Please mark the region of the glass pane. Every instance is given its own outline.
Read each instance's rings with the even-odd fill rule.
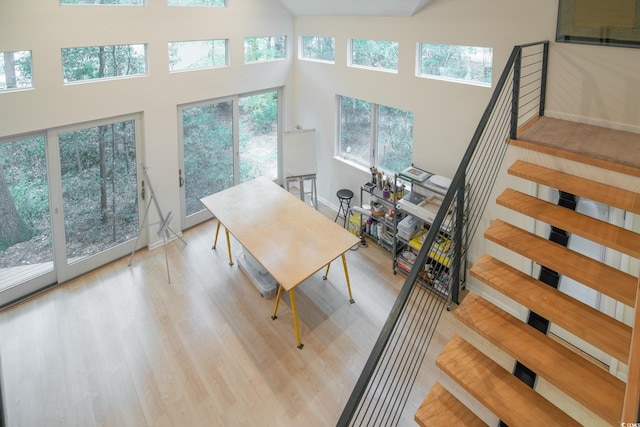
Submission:
[[[53,258],[46,159],[45,152],[45,137],[39,136],[0,144],[0,218],[0,290],[13,286],[38,275],[53,270]]]
[[[263,61],[277,59],[284,59],[286,56],[286,36],[278,36],[276,37],[245,38],[244,46],[245,50],[245,63]]]
[[[413,128],[413,113],[385,106],[379,106],[377,118],[378,122],[377,129],[377,153],[376,166],[386,172],[399,173],[404,169],[411,166],[412,160]]]
[[[62,48],[63,74],[65,83],[77,81],[112,78],[120,76],[142,75],[146,74],[146,47],[143,43],[136,45],[122,45],[73,48]]]
[[[61,169],[67,262],[71,263],[85,257],[90,256],[137,237],[139,230],[137,196],[135,123],[131,120],[63,133],[59,134],[60,157]]]
[[[352,39],[351,44],[351,64],[358,66],[377,68],[394,71],[398,71],[398,42]]]
[[[33,87],[32,76],[32,72],[31,51],[5,51],[0,53],[0,91],[30,88]]]
[[[227,65],[227,41],[223,39],[219,40],[210,40],[182,42],[171,42],[168,44],[169,48],[169,63],[170,71],[190,70],[207,68],[225,66]]]
[[[240,126],[239,132],[240,144],[239,162],[240,172],[240,181],[243,182],[261,176],[276,180],[278,176],[277,159],[278,93],[275,91],[262,94],[244,97],[239,99],[240,116],[239,120]]]
[[[420,47],[421,75],[425,76],[438,77],[465,82],[472,82],[481,84],[486,86],[490,86],[492,77],[492,48],[437,44],[428,44],[422,43]]]
[[[334,62],[335,60],[335,38],[329,37],[303,36],[302,41],[302,58],[309,59]]]
[[[360,164],[366,167],[372,166],[371,161],[371,142],[372,138],[371,129],[371,103],[364,101],[347,97],[341,97],[340,106],[340,153],[344,158],[355,161]]]
[[[186,214],[190,215],[205,209],[198,199],[233,186],[233,124],[232,120],[233,106],[232,101],[227,101],[209,105],[185,109],[182,112],[184,155],[186,207]]]

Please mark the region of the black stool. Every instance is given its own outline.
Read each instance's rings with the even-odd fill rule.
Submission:
[[[347,189],[341,189],[337,191],[337,196],[339,200],[339,207],[338,212],[334,221],[334,222],[342,215],[344,219],[343,227],[347,228],[346,225],[347,219],[349,215],[350,205],[351,199],[353,198],[354,194],[351,190]]]

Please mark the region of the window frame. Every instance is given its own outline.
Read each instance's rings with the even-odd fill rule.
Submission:
[[[304,61],[317,62],[331,64],[335,64],[335,37],[313,36],[303,35],[299,35],[298,52],[298,59]],[[311,37],[315,39],[331,39],[333,43],[333,58],[334,59],[330,60],[315,58],[304,56],[305,48],[305,44],[304,39],[307,37]]]
[[[284,85],[251,92],[204,100],[178,105],[176,117],[178,128],[179,157],[181,176],[186,176],[185,166],[184,125],[182,112],[189,109],[224,102],[232,102],[233,120],[233,185],[241,184],[241,164],[242,160],[241,141],[242,136],[240,128],[241,113],[240,108],[240,99],[272,92],[277,92],[278,104],[276,145],[277,154],[277,178],[273,181],[279,184],[283,183],[282,142],[282,135],[284,131],[283,119],[284,101]],[[205,209],[187,215],[185,185],[180,186],[181,214],[182,229],[189,228],[211,218],[211,214]]]
[[[148,43],[133,43],[131,44],[112,45],[96,46],[64,47],[60,49],[61,56],[62,74],[64,86],[94,82],[100,82],[120,79],[145,77],[149,75],[149,72]],[[67,81],[65,77],[65,68],[64,55],[66,50],[75,49],[84,49],[105,47],[121,47],[124,46],[143,46],[144,62],[144,73],[127,74],[95,78],[90,78]]]
[[[2,57],[3,65],[4,70],[0,75],[4,83],[0,87],[0,94],[5,93],[26,90],[30,90],[35,88],[33,74],[33,54],[31,50],[8,50],[6,51],[0,51],[0,57]],[[14,54],[14,64],[16,54],[22,54],[27,53],[29,64],[28,86],[21,86],[19,83],[20,80],[16,74],[16,87],[8,87],[6,80],[6,64],[4,64],[4,54],[10,52]],[[6,87],[2,88],[4,84]]]
[[[264,36],[244,37],[243,42],[243,48],[244,64],[246,65],[287,60],[289,55],[289,37],[286,35],[278,35],[276,36]],[[247,60],[247,41],[253,39],[275,39],[280,37],[284,38],[283,39],[284,52],[282,57],[276,57],[263,59],[259,59],[250,61]]]
[[[389,73],[394,74],[398,74],[399,68],[399,42],[390,40],[357,39],[353,38],[348,38],[348,58],[347,65],[348,67],[357,68],[376,71]],[[396,69],[383,67],[381,66],[379,67],[354,63],[354,52],[353,48],[354,44],[354,40],[360,40],[369,42],[380,43],[386,42],[390,43],[394,43],[397,50],[398,51],[397,56],[395,59],[396,65]]]
[[[175,73],[202,70],[229,67],[229,41],[228,37],[223,39],[195,40],[173,41],[168,41],[169,73]],[[219,41],[223,41],[225,45],[224,48],[224,55],[225,57],[224,64],[218,65],[211,65],[194,68],[188,68],[172,69],[171,60],[171,52],[172,44],[179,43],[187,44],[190,43],[216,42]]]
[[[477,46],[455,45],[440,43],[434,43],[418,42],[416,45],[416,77],[437,80],[446,81],[470,85],[492,88],[493,72],[493,48],[489,47]],[[477,80],[462,79],[460,78],[423,73],[422,69],[423,67],[423,57],[422,50],[424,45],[441,46],[455,46],[468,49],[490,49],[491,58],[490,62],[491,66],[491,74],[489,77],[489,82],[485,82]]]
[[[379,107],[392,108],[402,111],[410,111],[371,102],[343,95],[336,95],[336,142],[335,147],[336,153],[334,158],[349,164],[364,171],[370,172],[370,167],[374,167],[386,173],[398,173],[401,171],[390,171],[382,168],[382,166],[377,164],[380,147],[379,128]],[[350,156],[342,151],[342,98],[354,99],[369,103],[371,107],[370,115],[369,156],[369,164],[364,164],[354,156]],[[412,156],[408,161],[408,165],[412,164],[413,158],[414,139],[412,134],[411,141],[411,146]]]

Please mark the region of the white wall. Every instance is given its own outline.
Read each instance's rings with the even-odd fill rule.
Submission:
[[[336,95],[344,95],[414,112],[414,165],[452,177],[494,89],[415,77],[415,58],[416,44],[421,42],[484,46],[494,48],[493,80],[495,85],[514,45],[543,40],[554,41],[558,2],[554,0],[535,2],[525,0],[507,1],[442,0],[432,2],[415,16],[406,18],[347,17],[295,17],[295,37],[303,35],[331,36],[336,38],[336,64],[332,65],[301,61],[294,62],[295,78],[295,124],[318,129],[319,168],[318,185],[319,197],[333,205],[337,203],[335,195],[339,188],[351,188],[358,197],[360,185],[368,180],[368,171],[356,169],[334,158],[336,143]],[[559,116],[640,131],[640,49],[565,44],[551,42],[548,83],[547,115]],[[395,74],[346,67],[348,38],[391,40],[399,42],[399,73]]]
[[[167,171],[155,185],[158,196],[169,209],[179,212],[176,105],[285,85],[285,129],[298,125],[318,130],[318,196],[335,206],[337,189],[350,188],[359,196],[359,188],[369,173],[335,160],[335,95],[341,94],[414,112],[414,164],[440,174],[452,176],[494,89],[415,77],[415,49],[418,42],[487,46],[494,48],[494,84],[515,44],[555,38],[557,0],[534,2],[526,0],[500,1],[436,0],[410,18],[342,17],[291,17],[276,0],[231,0],[228,8],[168,8],[163,1],[149,0],[146,7],[122,7],[58,6],[56,0],[0,0],[0,50],[32,50],[35,90],[0,94],[0,137],[141,111],[144,118],[145,161],[155,170]],[[548,85],[547,114],[607,124],[640,132],[640,49],[636,49],[552,43]],[[67,47],[147,42],[150,76],[62,86],[60,48]],[[336,65],[291,60],[244,66],[242,41],[245,36],[278,35],[292,36],[297,35],[320,35],[336,37]],[[210,38],[230,38],[231,68],[168,74],[167,42]],[[348,38],[398,40],[400,52],[398,75],[346,67]]]
[[[165,1],[150,0],[145,7],[87,6],[59,6],[57,0],[0,0],[0,51],[32,50],[34,90],[0,93],[0,137],[47,129],[140,111],[143,116],[144,153],[137,160],[147,162],[153,172],[154,189],[165,210],[179,212],[177,106],[181,104],[287,85],[291,78],[291,59],[260,64],[244,65],[243,46],[244,37],[279,35],[293,36],[293,18],[276,0],[231,1],[229,8],[167,7]],[[68,85],[62,85],[61,47],[147,43],[148,76]],[[229,38],[231,67],[169,74],[167,42],[172,41]],[[180,224],[171,224],[175,230],[180,230]],[[179,222],[179,215],[174,215],[174,222]]]

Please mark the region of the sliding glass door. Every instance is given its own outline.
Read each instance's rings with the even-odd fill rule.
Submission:
[[[233,186],[234,169],[233,104],[231,100],[192,106],[180,110],[183,145],[183,168],[180,173],[183,178],[183,215],[187,218],[187,228],[205,219],[206,215],[199,200],[203,197]]]
[[[211,217],[199,200],[204,197],[262,175],[276,181],[279,175],[278,161],[279,145],[280,101],[281,97],[280,90],[269,91],[186,105],[178,107],[179,131],[181,138],[181,167],[182,228],[188,228]]]
[[[55,282],[56,278],[54,270],[52,233],[46,153],[46,138],[44,134],[38,134],[0,141],[0,306]]]
[[[92,126],[68,129],[57,133],[59,170],[60,196],[64,222],[58,230],[64,229],[64,237],[60,231],[57,241],[64,242],[64,249],[56,252],[57,257],[66,261],[60,269],[63,281],[131,252],[131,244],[127,244],[138,236],[140,223],[138,205],[137,177],[138,171],[135,119],[106,122]]]
[[[0,307],[57,282],[63,282],[130,253],[140,230],[138,178],[139,168],[137,160],[140,140],[137,129],[138,115],[103,121],[86,125],[51,130],[39,134],[3,139],[0,143],[0,270]],[[141,239],[140,246],[146,244],[146,239]]]

